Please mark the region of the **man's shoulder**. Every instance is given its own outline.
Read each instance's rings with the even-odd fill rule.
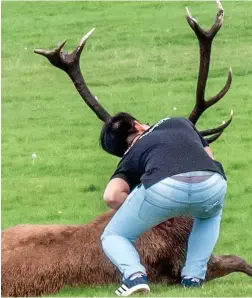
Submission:
[[[160,127],[164,127],[166,125],[175,125],[181,123],[185,123],[183,124],[189,123],[187,124],[192,124],[187,118],[181,117],[167,117],[165,118],[164,118],[158,121],[153,127],[153,128]]]

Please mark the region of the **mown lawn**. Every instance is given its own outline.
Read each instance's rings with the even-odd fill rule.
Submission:
[[[189,6],[194,16],[206,27],[211,25],[216,12],[215,4],[208,2],[124,2],[120,3],[106,2],[3,2],[2,7],[2,229],[21,223],[54,223],[69,224],[86,223],[107,209],[102,199],[103,190],[119,159],[103,153],[99,146],[99,132],[102,124],[82,102],[67,76],[59,70],[54,68],[42,57],[32,54],[35,48],[54,48],[58,42],[68,38],[66,49],[70,51],[75,47],[82,35],[95,26],[96,30],[90,39],[81,59],[83,72],[90,88],[110,112],[129,111],[142,121],[152,123],[166,116],[187,116],[193,107],[198,65],[198,49],[197,42],[185,19],[185,7]],[[214,95],[225,84],[228,67],[232,66],[234,77],[232,87],[226,98],[205,113],[197,128],[204,128],[217,125],[227,118],[232,107],[234,111],[234,119],[232,125],[212,147],[215,157],[222,162],[227,172],[229,185],[219,242],[215,249],[216,253],[241,255],[252,264],[252,216],[252,181],[251,177],[252,157],[251,141],[252,135],[252,88],[252,2],[224,2],[225,14],[224,26],[215,39],[207,95]],[[152,296],[252,296],[252,279],[242,274],[234,274],[205,285],[203,289],[186,291],[178,287],[152,286]],[[65,288],[57,296],[112,296],[115,286],[86,288]],[[37,156],[33,165],[32,156],[34,152]]]

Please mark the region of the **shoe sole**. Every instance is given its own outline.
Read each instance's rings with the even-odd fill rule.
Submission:
[[[116,291],[115,294],[118,296],[122,296],[124,297],[129,296],[136,293],[140,293],[142,292],[149,293],[150,291],[150,289],[148,285],[146,284],[140,284],[142,285],[138,285],[131,288],[130,289],[128,288],[124,285]],[[120,291],[118,290],[120,289]],[[122,291],[123,289],[123,293]]]

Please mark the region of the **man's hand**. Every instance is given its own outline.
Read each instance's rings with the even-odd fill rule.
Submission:
[[[119,209],[124,202],[128,195],[130,191],[130,188],[127,182],[124,180],[120,178],[113,178],[108,184],[105,190],[104,195],[104,199],[108,206],[112,207],[111,208],[116,210]]]

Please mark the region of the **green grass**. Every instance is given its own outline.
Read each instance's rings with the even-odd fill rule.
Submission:
[[[166,116],[187,116],[193,107],[198,65],[198,47],[196,39],[185,20],[185,7],[189,6],[194,15],[205,27],[210,26],[216,11],[215,3],[173,2],[104,3],[66,2],[3,2],[2,7],[2,228],[22,223],[55,223],[70,224],[86,223],[108,209],[102,199],[103,190],[119,159],[101,152],[98,141],[101,124],[82,102],[67,76],[59,70],[54,68],[42,57],[32,54],[35,48],[54,48],[58,42],[67,39],[66,50],[72,50],[83,34],[95,26],[97,30],[90,38],[81,59],[83,73],[90,88],[109,112],[129,111],[141,120],[152,123]],[[228,67],[232,65],[234,76],[232,87],[226,98],[205,113],[199,123],[198,128],[214,127],[227,117],[232,107],[235,113],[232,125],[212,147],[214,154],[224,165],[228,178],[228,191],[220,236],[215,252],[241,255],[251,263],[252,191],[251,181],[252,95],[251,85],[252,77],[252,2],[223,2],[226,13],[224,24],[214,43],[207,96],[214,95],[225,83]],[[249,296],[252,292],[251,278],[241,274],[234,274],[205,285],[203,290],[185,291],[179,287],[166,287],[162,285],[153,285],[152,296]],[[90,288],[65,288],[57,296],[112,296],[115,286]],[[31,156],[34,152],[38,155],[33,166]]]

